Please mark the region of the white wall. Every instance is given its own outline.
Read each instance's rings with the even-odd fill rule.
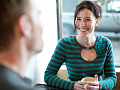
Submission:
[[[32,57],[27,71],[26,72],[26,77],[27,77],[33,80],[34,82],[34,84],[39,83],[44,83],[44,72],[53,53],[57,43],[57,23],[56,19],[57,21],[56,12],[56,0],[38,0],[38,4],[40,4],[40,8],[42,12],[42,18],[44,27],[43,30],[43,37],[44,47],[42,52]]]

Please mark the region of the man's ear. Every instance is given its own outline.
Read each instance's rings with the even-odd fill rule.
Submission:
[[[21,32],[24,36],[29,36],[31,32],[31,24],[28,16],[24,15],[23,15],[19,18],[19,22],[17,23],[19,23],[19,27]]]

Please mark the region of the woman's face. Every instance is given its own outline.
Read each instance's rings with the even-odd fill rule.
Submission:
[[[79,11],[77,16],[76,19],[76,27],[79,37],[86,38],[84,37],[88,37],[94,34],[95,27],[97,26],[99,19],[96,19],[93,13],[88,9],[84,9],[80,11]]]

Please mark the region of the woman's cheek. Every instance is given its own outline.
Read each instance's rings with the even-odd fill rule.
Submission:
[[[79,26],[78,22],[77,24],[76,22],[76,28],[80,27]]]

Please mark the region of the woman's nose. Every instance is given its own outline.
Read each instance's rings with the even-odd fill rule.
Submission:
[[[85,26],[86,25],[84,20],[82,20],[80,25],[83,26]]]

